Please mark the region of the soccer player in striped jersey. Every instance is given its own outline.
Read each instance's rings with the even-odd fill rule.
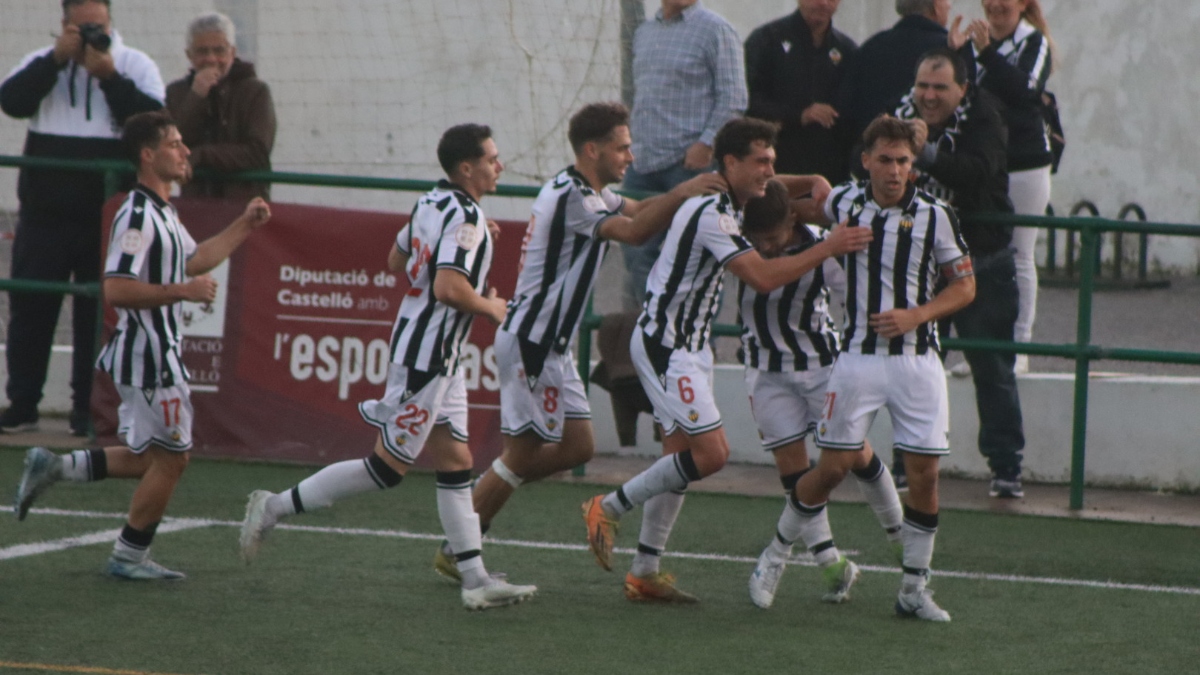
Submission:
[[[479,201],[486,194],[494,192],[503,166],[489,127],[466,123],[446,130],[436,151],[447,178],[418,200],[409,223],[401,229],[387,257],[390,270],[405,273],[411,285],[401,303],[393,330],[387,387],[383,399],[360,402],[359,409],[365,421],[380,430],[373,452],[364,459],[333,463],[284,492],[254,491],[250,496],[239,542],[244,560],[254,559],[265,535],[282,518],[327,507],[350,496],[396,487],[423,449],[432,452],[436,474],[438,512],[446,536],[455,554],[456,569],[462,579],[461,599],[467,609],[483,609],[521,602],[536,593],[536,587],[510,584],[501,576],[489,575],[483,564],[481,526],[472,506],[471,481],[472,456],[467,444],[467,395],[464,377],[458,367],[461,347],[476,315],[501,324],[505,315],[505,301],[486,285],[494,249],[493,237]]]
[[[138,167],[137,182],[114,219],[104,273],[104,298],[117,309],[118,327],[99,357],[98,367],[112,376],[120,395],[119,430],[129,445],[71,452],[60,457],[43,448],[29,449],[16,499],[16,517],[23,520],[36,496],[56,481],[88,482],[109,478],[139,479],[127,519],[106,566],[107,575],[129,579],[183,579],[185,575],[150,560],[149,549],[173,492],[187,464],[192,443],[193,408],[181,351],[182,301],[213,302],[217,284],[207,273],[227,258],[254,231],[270,219],[269,205],[259,197],[250,201],[243,214],[219,234],[199,244],[192,239],[169,200],[172,184],[190,176],[189,153],[171,117],[162,111],[135,115],[125,123],[121,139],[129,158]]]
[[[739,322],[743,327],[741,356],[752,413],[758,425],[764,448],[773,453],[787,497],[783,510],[791,509],[790,501],[797,481],[811,467],[804,437],[815,433],[824,406],[826,387],[837,353],[839,334],[828,311],[831,289],[840,301],[845,296],[845,275],[837,259],[830,258],[798,280],[769,293],[759,293],[739,282]],[[764,197],[748,201],[744,211],[743,234],[764,257],[798,254],[817,244],[825,234],[810,226],[796,223],[784,185],[771,180]],[[902,513],[900,500],[888,469],[866,444],[852,469],[863,494],[893,544],[899,547]],[[792,540],[782,539],[777,530],[776,538],[760,557],[748,584],[752,601],[765,610],[772,602],[792,548]],[[824,600],[837,603],[848,599],[845,576],[854,577],[853,563],[843,559],[826,569],[828,591]]]
[[[938,523],[938,459],[949,452],[949,415],[945,375],[939,359],[936,320],[969,305],[975,296],[974,269],[951,208],[913,185],[909,177],[917,147],[914,127],[893,117],[880,116],[865,130],[862,162],[870,177],[866,182],[841,184],[824,200],[821,212],[805,215],[823,223],[848,219],[853,226],[874,231],[873,243],[865,253],[852,253],[846,258],[847,288],[842,348],[828,383],[824,411],[817,430],[816,445],[822,450],[817,467],[800,478],[793,493],[792,508],[784,512],[773,548],[800,538],[823,569],[840,569],[846,592],[855,579],[853,566],[845,564],[832,539],[826,505],[830,493],[859,462],[868,431],[878,410],[886,406],[892,419],[894,452],[902,455],[909,481],[901,531],[903,577],[895,609],[900,616],[947,622],[951,616],[933,601],[927,585]],[[945,288],[933,295],[939,274],[948,282]]]
[[[595,451],[589,403],[572,356],[572,345],[610,240],[638,245],[669,226],[673,213],[689,197],[726,189],[725,180],[715,173],[700,174],[662,195],[642,201],[616,196],[607,186],[621,181],[632,159],[628,109],[620,103],[592,103],[581,108],[570,120],[568,134],[576,161],[544,185],[535,201],[524,240],[516,290],[494,342],[501,387],[501,426],[505,451],[478,480],[473,499],[484,532],[518,486],[588,462]],[[435,556],[434,569],[451,579],[459,576],[450,561],[450,548],[444,543]]]
[[[712,391],[712,351],[708,340],[726,268],[757,292],[766,293],[798,279],[829,257],[864,249],[872,235],[866,228],[836,227],[829,237],[801,254],[763,259],[742,234],[742,204],[763,195],[773,172],[776,125],[756,119],[736,119],[723,126],[714,143],[721,173],[731,187],[728,192],[688,199],[676,212],[662,251],[651,272],[642,313],[631,341],[631,355],[662,432],[664,457],[611,493],[597,496],[582,504],[589,544],[600,566],[609,571],[618,518],[645,503],[638,553],[624,584],[627,599],[694,603],[697,598],[674,587],[674,578],[660,571],[659,560],[680,509],[687,484],[721,470],[730,451]],[[827,182],[819,176],[780,176],[792,197],[812,192],[823,198],[830,188]]]

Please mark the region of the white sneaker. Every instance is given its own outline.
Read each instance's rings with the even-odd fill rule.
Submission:
[[[54,453],[43,447],[33,447],[27,451],[24,463],[24,468],[14,502],[14,513],[19,521],[24,520],[34,500],[51,485],[62,479],[62,465],[61,458]]]
[[[271,515],[267,509],[268,500],[274,495],[270,491],[262,490],[255,490],[249,496],[245,515],[240,534],[239,541],[240,557],[248,565],[257,555],[264,537],[277,524],[277,518]]]
[[[1029,356],[1025,354],[1017,354],[1014,366],[1014,374],[1027,374],[1029,371]]]
[[[963,361],[956,364],[952,367],[946,370],[947,373],[954,377],[963,378],[971,376],[971,371],[969,363],[965,361]]]
[[[950,614],[938,606],[932,599],[933,592],[927,589],[906,593],[902,588],[895,605],[895,612],[902,618],[914,618],[937,622],[951,622]]]
[[[829,566],[822,569],[821,574],[823,579],[826,583],[828,590],[822,597],[823,602],[838,604],[846,602],[849,598],[850,590],[861,573],[857,565],[843,556],[841,556],[838,561]]]
[[[184,573],[168,569],[147,557],[141,561],[131,561],[110,557],[104,572],[109,576],[129,580],[181,580],[187,578]]]
[[[519,603],[532,597],[537,592],[537,587],[532,585],[512,585],[502,578],[490,577],[488,581],[482,586],[472,589],[463,588],[461,594],[464,606],[470,610],[480,610]]]
[[[772,555],[770,547],[763,551],[749,580],[749,592],[752,602],[757,606],[763,609],[769,608],[772,604],[783,573],[786,567],[786,559],[780,559]]]

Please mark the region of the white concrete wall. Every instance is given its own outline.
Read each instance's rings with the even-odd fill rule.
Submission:
[[[1187,490],[1200,490],[1200,455],[1188,421],[1200,418],[1200,378],[1130,377],[1095,377],[1090,384],[1085,478],[1089,485]],[[1027,446],[1024,455],[1025,480],[1064,483],[1070,481],[1074,376],[1070,375],[1034,374],[1019,377]],[[741,367],[717,366],[716,391],[730,445],[732,462],[774,465],[772,456],[762,449],[745,392]],[[973,477],[985,478],[990,474],[976,443],[978,426],[973,385],[970,379],[950,378],[948,382],[951,413],[951,455],[941,461],[942,469]],[[650,415],[639,415],[638,446],[621,448],[618,442],[608,393],[594,386],[590,394],[598,452],[651,458],[661,454],[661,447],[653,441]],[[885,410],[878,415],[869,437],[872,444],[885,459],[891,456],[891,422]],[[809,441],[810,457],[818,455]]]
[[[261,75],[273,86],[281,124],[274,160],[278,169],[421,178],[438,175],[431,150],[443,127],[469,119],[493,123],[510,167],[505,182],[534,184],[567,162],[564,120],[581,102],[619,97],[618,0],[567,3],[562,0],[403,0],[348,0],[336,3],[314,0],[114,0],[114,21],[129,43],[151,53],[169,81],[186,72],[182,47],[184,26],[193,14],[216,6],[234,15],[242,30],[242,49],[255,52]],[[1200,223],[1200,193],[1193,188],[1200,139],[1192,130],[1200,82],[1192,74],[1200,58],[1200,43],[1190,35],[1200,15],[1200,3],[1184,0],[1131,3],[1126,0],[1042,0],[1059,49],[1058,69],[1049,86],[1059,95],[1069,142],[1063,166],[1055,181],[1053,203],[1060,214],[1084,197],[1099,204],[1102,215],[1113,217],[1124,202],[1139,201],[1154,221]],[[0,25],[0,70],[6,72],[28,51],[49,43],[59,19],[58,3],[45,0],[5,0]],[[279,187],[275,199],[405,210],[413,198],[369,192]],[[895,21],[891,0],[843,0],[835,25],[860,41]],[[743,36],[762,22],[792,11],[795,0],[706,0],[706,5],[727,17]],[[1154,267],[1195,271],[1200,260],[1200,239],[1156,238],[1150,254]],[[1,118],[0,154],[19,154],[25,129],[21,121]],[[15,170],[0,170],[0,210],[15,209]],[[525,204],[495,204],[492,214],[524,219]],[[955,0],[954,11],[978,18],[982,12],[976,0]],[[645,0],[649,15],[659,4]]]

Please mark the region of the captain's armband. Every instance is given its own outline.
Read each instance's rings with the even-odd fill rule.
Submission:
[[[952,281],[972,276],[974,275],[973,263],[970,256],[963,256],[941,266],[942,274],[947,280]]]

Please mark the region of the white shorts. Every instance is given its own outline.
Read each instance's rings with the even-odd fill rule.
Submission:
[[[188,385],[184,383],[170,387],[147,389],[121,384],[116,384],[121,400],[118,409],[118,433],[124,437],[127,445],[135,453],[142,453],[151,443],[172,451],[186,452],[192,448],[192,430],[194,413]]]
[[[721,428],[722,422],[713,392],[713,356],[711,350],[692,352],[683,349],[671,350],[655,342],[638,328],[633,333],[630,346],[631,359],[637,371],[641,384],[653,406],[655,420],[663,429],[664,435],[671,435],[678,427],[690,436]]]
[[[751,368],[745,369],[745,381],[750,400],[751,410],[759,430],[764,449],[771,451],[799,440],[816,431],[818,422],[823,412],[827,384],[832,370],[832,365],[816,369],[804,371],[772,372]]]
[[[359,411],[366,422],[380,429],[383,445],[390,454],[401,462],[412,464],[420,454],[434,425],[449,425],[451,436],[463,442],[468,442],[468,405],[465,382],[461,373],[441,375],[415,370],[394,363],[389,365],[387,388],[383,399],[363,401],[359,405]]]
[[[924,355],[869,355],[846,353],[839,355],[828,384],[823,416],[818,426],[816,445],[822,449],[855,451],[861,449],[877,411],[886,405],[892,420],[894,449],[924,455],[945,455],[949,453],[949,412],[945,373],[937,355],[931,352]]]
[[[547,442],[558,442],[562,439],[564,419],[591,419],[590,407],[582,381],[579,376],[571,353],[560,354],[552,350],[546,356],[539,375],[531,383],[521,351],[519,338],[504,331],[497,331],[493,341],[500,381],[501,419],[501,432],[510,436],[516,436],[532,430]]]

